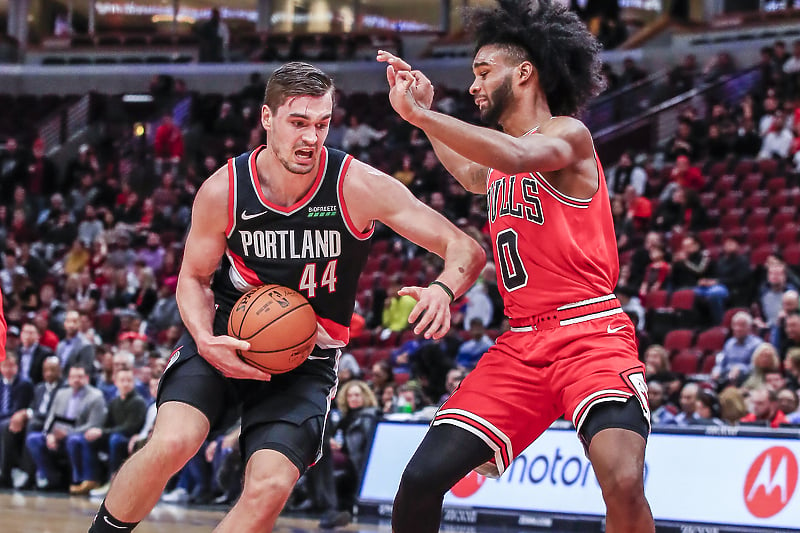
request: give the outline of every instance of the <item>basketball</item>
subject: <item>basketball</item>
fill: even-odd
[[[316,314],[307,300],[295,290],[275,284],[268,284],[249,291],[240,297],[229,316],[228,325],[228,334],[233,337],[250,342],[250,350],[245,352],[237,350],[239,357],[248,364],[272,374],[288,372],[303,363],[314,348],[317,336]]]

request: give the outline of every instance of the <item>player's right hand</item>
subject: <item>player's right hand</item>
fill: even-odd
[[[439,287],[426,287],[411,286],[401,288],[397,294],[401,296],[408,295],[418,301],[408,317],[408,323],[414,324],[414,333],[418,335],[423,334],[424,338],[438,340],[445,336],[451,326],[450,301],[449,297]]]
[[[210,337],[207,341],[198,344],[198,351],[200,355],[227,377],[238,379],[248,379],[266,381],[271,380],[271,375],[246,363],[240,359],[237,351],[247,351],[251,347],[248,342],[225,335]]]

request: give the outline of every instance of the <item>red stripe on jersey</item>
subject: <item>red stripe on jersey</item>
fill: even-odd
[[[318,190],[325,172],[327,160],[327,151],[324,147],[320,155],[318,171],[315,180],[304,197],[294,204],[287,207],[278,205],[271,202],[265,197],[261,188],[258,176],[256,165],[257,154],[267,146],[263,145],[255,149],[250,156],[250,172],[254,188],[260,200],[265,206],[282,213],[289,214],[308,202]]]
[[[228,248],[227,252],[229,256],[233,261],[233,266],[242,278],[249,284],[255,286],[260,286],[264,284],[258,277],[256,273],[245,265],[243,259]]]
[[[234,171],[233,160],[232,158],[227,161],[228,181],[229,181],[228,194],[228,223],[225,232],[226,236],[230,237],[230,236],[235,224],[235,207],[234,203],[235,197],[236,185],[234,177]]]
[[[363,231],[355,226],[350,216],[349,211],[344,200],[343,188],[344,180],[350,164],[353,158],[351,155],[347,155],[343,163],[339,178],[338,189],[339,202],[341,207],[343,219],[353,235],[358,238],[363,239],[370,237],[374,231],[374,223],[370,225],[370,227],[367,231]]]
[[[350,334],[350,330],[348,326],[345,326],[331,320],[317,316],[317,321],[334,340],[342,342],[344,346],[349,342]]]
[[[488,428],[479,421],[464,415],[456,413],[448,412],[436,416],[434,420],[456,420],[465,424],[469,425],[478,430],[483,434],[490,438],[499,448],[504,467],[507,467],[510,463],[510,458],[506,444],[495,434]]]

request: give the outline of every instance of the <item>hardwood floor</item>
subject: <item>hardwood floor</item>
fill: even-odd
[[[82,497],[71,497],[64,495],[50,495],[31,492],[22,492],[0,491],[0,532],[5,533],[85,533],[100,502]],[[210,533],[224,515],[223,510],[203,510],[174,505],[159,504],[145,521],[136,528],[135,533]],[[280,517],[274,531],[276,533],[313,533],[325,531],[317,527],[318,520],[290,517]],[[335,531],[368,533],[381,532],[389,533],[390,527],[372,524],[351,524],[344,528],[339,528]]]

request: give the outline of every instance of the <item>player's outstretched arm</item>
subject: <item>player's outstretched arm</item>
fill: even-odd
[[[415,333],[424,333],[426,338],[442,338],[450,328],[450,296],[447,291],[451,291],[456,298],[470,288],[486,263],[485,253],[479,244],[440,214],[418,200],[399,181],[355,159],[350,166],[344,182],[344,199],[348,206],[353,223],[360,228],[366,228],[374,219],[382,222],[404,237],[443,258],[445,262],[444,269],[437,279],[444,287],[435,284],[428,287],[406,287],[400,293],[412,295],[418,302],[409,317],[409,322],[416,322]]]
[[[466,190],[479,194],[485,194],[487,190],[486,183],[489,168],[478,164],[459,154],[438,139],[429,135],[428,137],[439,160],[447,170]],[[402,71],[409,72],[415,77],[415,82],[412,88],[412,93],[416,103],[426,109],[430,109],[434,93],[432,83],[420,70],[412,70],[410,65],[402,59],[386,51],[378,50],[377,61],[387,63],[387,79],[390,89],[394,87],[397,78],[396,73]]]
[[[183,323],[196,342],[199,354],[229,378],[268,380],[270,375],[245,363],[238,358],[236,350],[249,350],[249,343],[229,336],[215,336],[212,328],[215,310],[214,298],[210,285],[212,277],[224,253],[226,245],[225,231],[228,218],[227,208],[228,184],[227,172],[225,168],[219,170],[201,186],[194,201],[192,215],[192,223],[186,240],[184,257],[178,279],[176,298]]]
[[[549,172],[561,170],[579,160],[588,158],[591,154],[591,137],[585,126],[579,121],[570,117],[559,117],[540,127],[541,135],[531,135],[516,137],[497,130],[469,124],[453,117],[419,106],[414,98],[412,90],[415,80],[411,72],[396,72],[396,83],[390,90],[390,101],[393,107],[403,119],[422,130],[430,137],[435,138],[459,154],[483,166],[496,169],[507,174],[516,174],[532,171]]]

